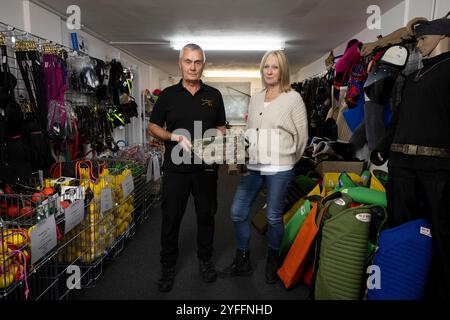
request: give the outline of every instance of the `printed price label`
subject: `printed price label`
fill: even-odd
[[[112,193],[110,188],[104,188],[101,192],[101,203],[100,212],[102,215],[107,211],[112,209],[113,208]]]
[[[129,176],[128,174],[122,183],[122,187],[123,193],[125,200],[134,190],[134,183],[132,175],[130,174]]]
[[[51,251],[51,250],[57,246],[57,240],[56,225],[55,216],[51,214],[51,216],[43,220],[38,224],[34,227],[30,233],[31,243],[31,265],[38,261]]]
[[[73,202],[68,208],[67,207],[64,211],[65,217],[65,234],[66,234],[81,223],[84,218],[84,202],[80,200]]]
[[[83,187],[70,187],[65,186],[61,187],[61,192],[62,200],[69,200],[73,202],[77,200],[84,200],[85,196],[85,192]]]

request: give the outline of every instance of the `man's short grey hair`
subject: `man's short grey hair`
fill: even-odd
[[[203,57],[203,63],[207,62],[206,61],[206,56],[204,51],[200,46],[196,44],[191,43],[186,45],[180,50],[179,59],[181,60],[182,55],[184,50],[187,49],[195,51],[200,51],[202,53]]]

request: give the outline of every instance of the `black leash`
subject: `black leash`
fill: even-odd
[[[6,164],[6,146],[5,137],[6,123],[5,119],[6,115],[6,106],[0,106],[0,166],[4,167]],[[4,79],[4,84],[6,88],[10,89],[9,81],[7,59],[7,50],[5,45],[1,45],[1,53],[0,57],[2,62],[1,65],[1,69],[3,73]]]
[[[16,51],[16,57],[20,72],[28,94],[31,106],[32,113],[25,123],[26,128],[25,131],[28,135],[28,139],[31,147],[30,152],[32,159],[33,170],[49,169],[53,161],[50,150],[46,116],[47,112],[45,102],[44,89],[42,81],[42,73],[39,58],[39,53],[36,51]]]

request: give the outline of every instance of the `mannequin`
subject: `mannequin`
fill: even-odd
[[[419,218],[426,218],[430,222],[433,241],[433,258],[427,293],[427,297],[435,299],[450,299],[450,130],[449,126],[450,120],[450,19],[439,19],[432,21],[419,21],[414,27],[415,36],[418,41],[417,46],[423,58],[424,67],[406,78],[401,104],[394,111],[393,118],[387,129],[386,134],[372,153],[371,159],[374,164],[381,165],[389,158],[389,181],[387,189],[389,220],[389,226],[394,227]]]
[[[444,53],[446,53],[450,51],[450,37],[442,35],[443,36],[438,36],[437,35],[438,43],[436,46],[429,55],[428,57],[430,58],[435,57]]]

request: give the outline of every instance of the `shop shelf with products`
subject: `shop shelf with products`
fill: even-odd
[[[111,159],[106,159],[105,178],[111,186],[114,206],[114,221],[116,228],[116,242],[114,246],[118,254],[123,248],[121,242],[126,234],[129,237],[134,235],[135,219],[135,214],[137,206],[142,206],[142,198],[143,175],[144,171],[142,166],[140,166],[138,161],[133,160]]]
[[[160,148],[138,145],[121,149],[118,153],[118,159],[125,161],[130,161],[134,163],[133,175],[135,182],[135,193],[136,221],[140,222],[147,219],[152,206],[156,205],[160,199],[161,187],[161,175],[162,151]]]
[[[27,185],[16,184],[11,186],[3,184],[2,189],[4,193],[0,195],[0,203],[2,216],[1,225],[1,270],[2,284],[0,292],[1,297],[14,300],[26,297],[34,300],[51,298],[56,299],[62,292],[60,282],[66,273],[67,268],[78,261],[82,255],[69,255],[70,249],[80,241],[83,229],[80,223],[84,215],[84,190],[80,187],[81,181],[72,178],[56,179],[44,178],[44,173],[35,173]]]

